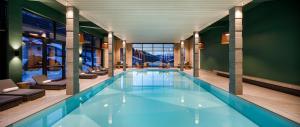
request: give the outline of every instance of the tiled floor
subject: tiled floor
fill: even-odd
[[[269,110],[286,117],[290,119],[299,123],[300,123],[300,97],[295,96],[272,90],[257,86],[246,83],[243,83],[243,88],[244,94],[239,96],[262,107],[269,109]],[[228,91],[229,85],[228,87],[229,82],[228,78],[218,76],[212,72],[203,70],[200,70],[199,73],[200,79],[227,91]],[[185,72],[191,75],[192,75],[192,70],[185,70]]]
[[[3,127],[15,122],[26,117],[43,109],[59,102],[65,99],[70,96],[65,94],[67,92],[64,90],[47,90],[45,96],[36,100],[24,103],[16,107],[0,112],[0,127]],[[95,79],[80,79],[80,89],[81,91],[86,89],[99,83],[109,78],[106,74],[105,76],[99,76]],[[115,69],[115,74],[118,74],[123,71],[121,69],[117,69],[116,71]]]
[[[298,97],[275,91],[253,85],[248,84],[244,82],[244,95],[241,95],[240,97],[266,108],[274,112],[286,117],[299,123],[300,123],[300,97]],[[57,90],[55,91],[46,91],[46,96],[43,97],[34,101],[27,102],[16,107],[0,112],[0,127],[8,125],[12,123],[28,116],[43,109],[56,103],[70,96],[65,95],[65,90]],[[225,90],[228,91],[228,79],[223,77],[218,76],[211,72],[200,70],[200,76],[199,78],[207,82]],[[109,78],[108,76],[98,76],[98,79],[88,80],[81,79],[80,82],[81,85],[80,90],[84,90],[92,86]],[[120,68],[114,71],[117,74],[123,71]],[[192,75],[192,70],[186,70],[185,72]]]

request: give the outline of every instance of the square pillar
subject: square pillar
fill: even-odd
[[[124,39],[122,45],[123,43],[123,71],[126,71],[126,42]]]
[[[109,32],[108,37],[108,75],[109,77],[113,77],[114,75],[114,37],[113,32]]]
[[[180,45],[180,71],[184,71],[184,40],[181,40]]]
[[[78,37],[79,31],[79,10],[72,6],[67,6],[66,11],[66,33],[67,31],[66,38],[66,64],[67,68],[66,73],[66,82],[67,80],[66,93],[68,95],[73,95],[79,92],[79,45],[79,35]]]
[[[229,85],[229,92],[233,94],[239,95],[243,94],[242,80],[243,72],[243,46],[242,29],[243,26],[242,23],[243,14],[241,5],[236,7],[234,7],[229,10],[229,31],[230,35],[229,50],[229,74],[230,78]]]
[[[192,43],[193,49],[193,76],[195,77],[199,77],[199,39],[200,41],[199,37],[200,39],[198,32],[194,32],[193,36],[194,36]]]

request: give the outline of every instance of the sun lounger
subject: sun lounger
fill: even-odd
[[[36,85],[32,86],[32,88],[37,89],[55,90],[59,90],[67,88],[66,87],[66,81],[64,80],[58,81],[54,81],[48,80],[47,76],[43,75],[38,75],[40,76],[33,76],[33,78],[36,82]]]
[[[20,96],[14,96],[0,95],[0,111],[2,111],[16,106],[22,103],[23,101],[22,97]]]
[[[88,74],[80,70],[79,73],[80,71],[79,78],[82,79],[93,79],[97,78],[97,74]]]
[[[99,71],[104,71],[108,72],[108,68],[103,68],[100,66],[96,66],[98,67],[94,67],[94,70],[99,70],[97,71],[101,70]]]
[[[10,79],[6,79],[4,80],[0,80],[0,95],[16,96],[20,96],[23,97],[23,101],[29,101],[34,100],[41,97],[45,95],[45,90],[43,89],[19,89],[19,87]]]
[[[91,69],[93,68],[88,68],[89,73],[92,74],[102,75],[106,75],[107,73],[107,71],[100,71],[102,70],[98,71]]]

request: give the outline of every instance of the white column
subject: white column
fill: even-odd
[[[180,43],[180,71],[183,71],[184,69],[184,40],[181,40]]]
[[[109,32],[108,37],[108,66],[109,70],[108,71],[108,75],[109,77],[113,77],[114,75],[114,37],[113,32]]]
[[[66,67],[66,93],[68,95],[73,95],[79,92],[79,69],[78,71],[79,65],[79,35],[78,37],[79,31],[79,12],[76,8],[71,6],[67,6],[66,11],[67,11],[66,14]]]
[[[229,92],[233,94],[239,95],[243,94],[242,80],[243,70],[243,46],[242,29],[243,26],[242,23],[243,14],[241,5],[236,7],[234,7],[229,10],[229,31],[230,35],[229,52],[229,73],[230,77],[229,88]]]
[[[199,39],[200,41],[198,32],[194,32],[193,45],[192,43],[193,49],[193,76],[195,77],[199,77]]]
[[[126,40],[123,40],[122,44],[123,46],[123,71],[126,71]]]

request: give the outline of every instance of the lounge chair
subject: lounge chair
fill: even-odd
[[[137,61],[136,63],[136,67],[138,68],[142,68],[142,67]]]
[[[101,76],[102,75],[106,75],[107,73],[107,71],[100,71],[102,70],[97,71],[92,69],[93,68],[88,68],[89,74],[96,74]]]
[[[2,111],[16,106],[22,103],[23,102],[23,98],[20,96],[14,96],[0,95],[0,111]]]
[[[121,62],[117,62],[115,66],[117,67],[115,68],[121,68],[122,65]]]
[[[101,66],[98,66],[94,67],[94,70],[97,70],[100,71],[98,70],[103,71],[107,71],[108,73],[108,68],[102,68]]]
[[[149,64],[148,62],[144,62],[144,66],[142,67],[147,68]]]
[[[171,68],[170,67],[170,63],[167,63],[166,66],[167,69]]]
[[[23,97],[23,101],[29,101],[34,100],[41,97],[45,95],[45,90],[43,89],[19,89],[19,87],[10,79],[6,79],[4,80],[0,80],[0,95],[16,96],[20,96]]]
[[[184,65],[184,68],[187,69],[191,69],[192,67],[190,63],[188,62],[187,61]]]
[[[162,68],[166,68],[166,67],[165,63],[160,63],[160,67]]]
[[[37,76],[33,76],[32,78],[36,81],[36,85],[32,86],[32,88],[37,89],[55,90],[59,90],[66,89],[66,82],[65,80],[57,81],[48,80],[47,76],[43,75],[39,75]]]
[[[82,79],[93,79],[97,78],[97,74],[88,74],[80,70],[79,73],[80,71],[79,78]]]

